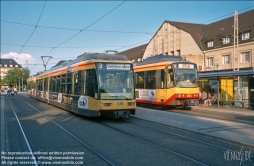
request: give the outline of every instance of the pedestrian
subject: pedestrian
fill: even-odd
[[[206,106],[207,102],[206,104],[207,94],[202,88],[201,90],[201,105],[205,105]]]
[[[212,106],[211,101],[212,97],[210,93],[211,92],[208,92],[208,96],[206,102],[205,100],[206,105],[211,106]]]
[[[11,92],[10,87],[8,87],[7,90],[7,94],[9,97],[10,94],[10,90]]]
[[[17,95],[17,89],[18,88],[14,87],[14,95]]]

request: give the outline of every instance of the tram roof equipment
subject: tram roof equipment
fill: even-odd
[[[176,62],[184,62],[191,63],[193,62],[186,61],[183,57],[179,56],[166,55],[162,55],[162,54],[160,55],[152,56],[145,59],[144,60],[137,63],[136,66],[139,66],[143,65],[156,63],[169,61]]]

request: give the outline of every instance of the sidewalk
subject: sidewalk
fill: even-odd
[[[247,109],[243,108],[230,107],[226,106],[219,106],[219,107],[218,109],[217,105],[209,106],[201,106],[197,105],[199,106],[192,106],[192,109],[201,110],[203,110],[217,112],[230,113],[239,115],[243,115],[254,116],[254,110]]]
[[[237,122],[217,119],[210,118],[191,115],[176,113],[172,112],[152,109],[140,107],[137,106],[136,113],[133,117],[139,118],[151,121],[158,123],[192,131],[198,133],[210,136],[224,140],[233,142],[241,145],[242,146],[249,146],[254,148],[254,125]],[[254,110],[250,110],[238,108],[221,108],[202,106],[195,106],[191,109],[196,109],[208,111],[219,112],[225,112],[234,114],[238,114],[240,116],[245,115],[250,116],[254,118]]]

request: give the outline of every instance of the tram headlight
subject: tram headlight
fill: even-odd
[[[128,106],[135,106],[135,102],[128,102]]]
[[[111,103],[105,103],[102,105],[106,106],[104,107],[111,106]]]

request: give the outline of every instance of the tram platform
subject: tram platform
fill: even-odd
[[[204,117],[192,115],[182,114],[163,110],[158,110],[140,107],[137,107],[136,111],[136,115],[132,116],[135,117],[155,122],[157,123],[164,124],[178,128],[187,130],[206,135],[216,138],[221,139],[227,142],[228,141],[233,142],[239,145],[239,146],[250,147],[254,148],[254,125],[250,124],[231,121],[211,118]],[[250,110],[241,108],[236,108],[224,107],[219,109],[215,106],[207,107],[209,106],[193,106],[191,110],[187,111],[196,110],[200,110],[212,112],[216,113],[221,112],[229,114],[236,114],[238,119],[243,116],[249,116],[254,121],[254,110]]]
[[[199,106],[193,106],[192,109],[204,110],[216,112],[221,112],[231,114],[243,115],[252,116],[254,117],[254,110],[251,110],[246,108],[242,108],[227,106],[220,106],[219,104],[219,108],[217,105],[209,106],[201,106],[197,105]],[[254,119],[253,120],[254,122]]]

